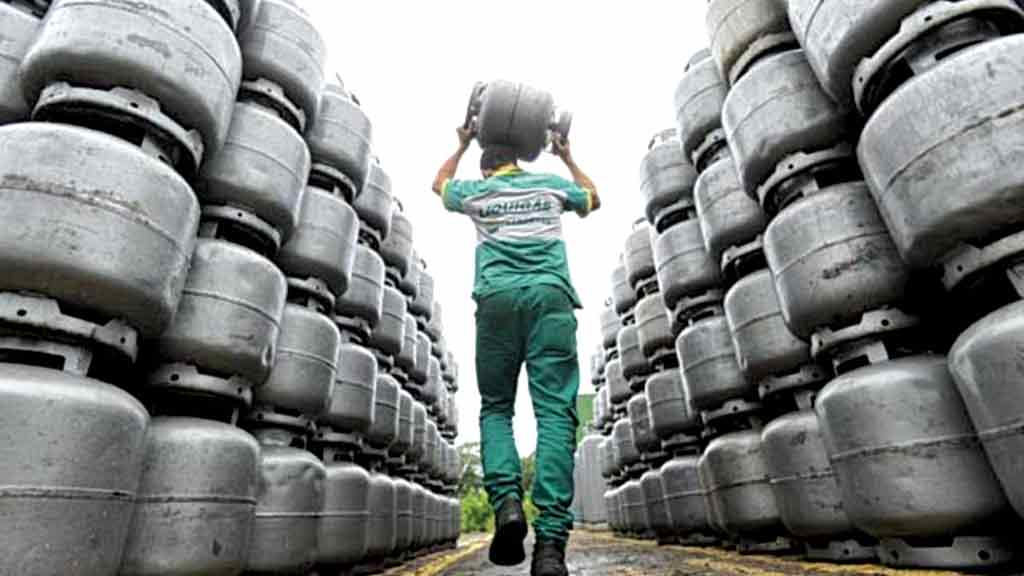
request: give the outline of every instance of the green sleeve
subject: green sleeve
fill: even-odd
[[[446,182],[442,189],[442,199],[444,206],[448,211],[462,213],[463,211],[463,202],[467,199],[479,193],[483,184],[482,181],[450,179]]]
[[[564,178],[555,176],[553,179],[553,186],[566,195],[565,204],[565,210],[575,212],[583,216],[587,215],[592,209],[592,199],[591,192]]]

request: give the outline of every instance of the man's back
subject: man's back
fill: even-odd
[[[568,210],[584,215],[591,209],[589,194],[577,185],[555,175],[530,173],[514,167],[506,167],[485,180],[466,181],[452,180],[444,188],[443,198],[446,209],[468,215],[477,227],[476,277],[474,296],[478,298],[500,291],[532,284],[549,284],[564,288],[578,307],[579,300],[571,284],[562,229],[561,216]]]

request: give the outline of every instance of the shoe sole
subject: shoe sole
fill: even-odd
[[[525,549],[523,544],[528,532],[528,527],[525,521],[510,523],[497,530],[490,547],[489,554],[490,563],[500,566],[515,566],[524,562],[526,558]]]

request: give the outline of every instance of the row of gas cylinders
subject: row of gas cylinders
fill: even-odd
[[[447,347],[432,278],[414,249],[411,223],[392,193],[390,179],[372,155],[372,126],[356,99],[341,86],[324,86],[324,42],[306,13],[290,0],[44,1],[14,0],[0,5],[5,37],[0,98],[0,188],[0,260],[6,271],[0,283],[0,436],[5,437],[0,502],[10,512],[0,529],[0,574],[40,575],[307,573],[314,564],[330,568],[383,564],[457,540],[460,506],[454,496],[461,466],[453,443],[458,431],[456,362]]]
[[[1020,555],[1010,535],[1022,520],[1021,469],[1012,453],[1020,445],[1023,398],[1015,352],[1022,324],[1020,269],[1023,212],[1018,201],[1017,124],[1024,93],[1018,56],[1024,13],[1014,1],[980,0],[882,3],[829,0],[712,0],[708,6],[709,49],[693,56],[676,93],[677,127],[654,137],[640,170],[646,222],[636,224],[612,280],[612,298],[602,316],[602,346],[591,362],[599,391],[594,429],[608,520],[616,530],[670,542],[721,543],[749,552],[802,550],[811,558],[835,561],[876,561],[895,566],[983,569],[1011,564]]]

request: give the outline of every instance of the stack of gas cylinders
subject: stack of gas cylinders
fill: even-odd
[[[457,542],[461,510],[455,495],[461,467],[456,449],[458,366],[447,348],[440,308],[426,263],[414,251],[412,226],[373,151],[371,123],[350,91],[324,81],[324,40],[304,10],[289,0],[63,0],[55,2],[12,0],[3,4],[0,101],[0,365],[0,574],[171,575],[301,574],[380,569]]]
[[[601,373],[593,441],[600,446],[596,469],[609,484],[604,496],[607,521],[620,534],[673,543],[719,545],[747,553],[798,553],[819,561],[879,563],[897,567],[995,569],[1021,560],[1014,536],[1024,513],[1024,469],[1014,448],[1024,445],[1024,369],[1019,361],[1024,329],[1024,206],[1019,122],[1024,124],[1024,14],[1017,2],[1005,0],[878,2],[839,0],[711,0],[707,16],[710,48],[691,57],[676,93],[677,126],[654,137],[641,167],[640,189],[646,215],[630,235],[612,279],[612,297],[601,318],[603,345],[592,360]]]

